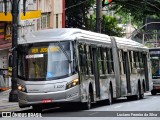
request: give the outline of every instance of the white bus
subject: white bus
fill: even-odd
[[[160,48],[150,48],[149,51],[150,51],[150,55],[152,68],[152,74],[153,88],[151,91],[152,96],[153,95],[157,95],[155,94],[160,93]]]
[[[59,29],[42,30],[34,32],[27,34],[24,38],[19,40],[17,49],[18,53],[18,66],[17,77],[18,87],[19,93],[18,91],[19,106],[22,107],[32,106],[34,110],[39,110],[46,106],[55,105],[63,105],[63,103],[76,103],[78,106],[79,102],[84,108],[89,109],[91,108],[91,103],[96,103],[97,101],[106,100],[108,104],[111,104],[114,99],[122,97],[126,97],[129,99],[139,99],[144,97],[144,92],[151,90],[151,79],[150,77],[151,73],[150,66],[149,51],[146,47],[141,44],[131,40],[123,38],[113,37],[106,35],[74,28],[63,28]]]

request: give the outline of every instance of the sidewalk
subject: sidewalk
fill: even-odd
[[[24,109],[19,108],[18,102],[9,102],[9,94],[11,90],[5,90],[7,91],[0,92],[0,112],[4,112],[11,111],[9,112],[15,111],[19,111],[24,110],[29,108],[22,108]]]

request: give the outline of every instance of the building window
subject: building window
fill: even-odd
[[[56,14],[56,28],[58,28],[58,14]]]
[[[50,13],[44,13],[46,14],[42,14],[41,19],[38,19],[37,24],[37,28],[38,30],[43,29],[48,29],[50,26]]]

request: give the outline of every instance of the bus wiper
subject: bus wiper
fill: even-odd
[[[65,50],[63,48],[60,42],[59,41],[57,42],[59,47],[60,47],[62,51],[65,55],[68,60],[69,64],[70,63],[72,62]]]

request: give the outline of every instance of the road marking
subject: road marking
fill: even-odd
[[[91,116],[100,112],[93,112],[95,113],[88,114]]]
[[[120,104],[119,106],[115,106],[114,108],[120,108],[121,106]]]

